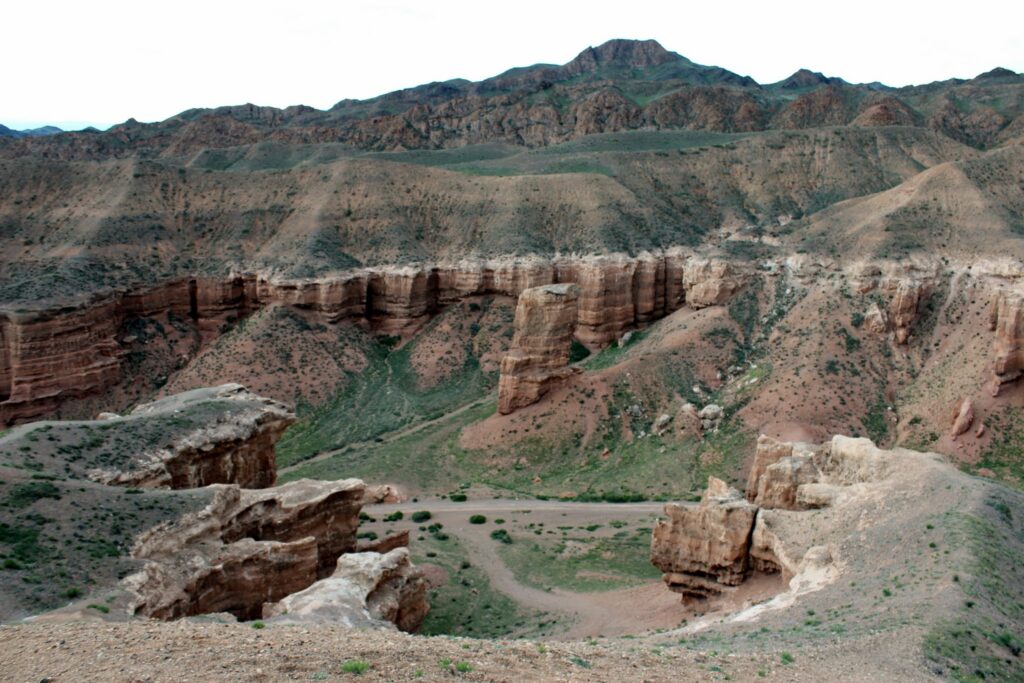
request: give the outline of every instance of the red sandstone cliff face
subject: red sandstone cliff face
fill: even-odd
[[[543,286],[526,290],[520,295],[515,315],[515,333],[509,354],[502,359],[498,395],[498,411],[503,414],[511,413],[516,409],[536,402],[556,384],[572,374],[572,369],[568,366],[572,337],[576,322],[580,287],[570,284]]]
[[[993,393],[997,394],[1003,385],[1019,379],[1024,372],[1024,295],[1015,291],[1005,291],[997,294],[992,303],[990,310],[989,328],[996,334],[993,344]]]
[[[33,311],[0,311],[0,423],[8,424],[46,415],[66,401],[97,394],[120,381],[123,349],[118,337],[125,322],[144,316],[172,315],[190,322],[206,342],[213,340],[227,321],[239,319],[264,306],[278,304],[317,312],[327,324],[354,318],[385,334],[413,335],[442,307],[467,297],[494,294],[519,296],[524,290],[548,284],[573,283],[580,285],[575,334],[584,343],[596,349],[618,339],[625,331],[667,315],[688,302],[695,307],[724,303],[743,283],[734,266],[723,261],[696,259],[675,251],[631,257],[613,255],[558,259],[522,258],[487,261],[469,260],[452,265],[388,267],[354,271],[315,280],[285,280],[249,275],[181,280],[132,291],[121,291],[73,306]]]

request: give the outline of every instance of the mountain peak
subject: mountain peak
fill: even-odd
[[[843,83],[842,79],[835,77],[828,77],[821,73],[804,68],[800,68],[786,79],[775,84],[776,87],[783,89],[798,89],[814,87],[822,85]]]
[[[603,66],[610,65],[637,68],[645,68],[680,59],[679,55],[667,50],[655,40],[612,39],[596,47],[587,47],[566,66],[576,73],[595,70]]]
[[[1005,78],[1013,78],[1018,76],[1018,74],[1012,70],[1001,67],[996,67],[996,68],[978,75],[973,80],[977,81],[980,80],[991,80]]]

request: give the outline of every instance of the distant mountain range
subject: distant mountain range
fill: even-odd
[[[63,130],[55,126],[45,126],[33,129],[15,130],[0,124],[0,137],[16,138],[29,137],[38,137],[52,135],[64,132]]]
[[[204,109],[191,109],[158,123],[139,123],[133,119],[102,132],[90,130],[54,136],[0,140],[0,159],[40,154],[51,158],[93,160],[141,155],[189,158],[203,150],[233,147],[266,141],[287,144],[341,143],[356,149],[378,151],[446,149],[484,143],[500,143],[537,148],[594,134],[636,130],[691,130],[721,133],[743,133],[851,125],[861,127],[893,126],[927,128],[979,149],[990,149],[1020,135],[1024,128],[1024,76],[1000,67],[969,80],[951,79],[930,84],[895,88],[880,83],[854,84],[804,68],[778,83],[763,84],[720,67],[699,65],[651,40],[617,40],[588,48],[567,64],[518,67],[476,83],[460,79],[425,84],[364,100],[342,100],[324,112],[301,104],[281,109],[250,104]]]

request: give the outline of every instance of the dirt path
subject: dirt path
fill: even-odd
[[[607,591],[583,593],[560,589],[543,590],[522,584],[496,551],[496,543],[488,537],[494,526],[468,524],[470,514],[509,515],[528,510],[531,521],[549,524],[571,524],[578,526],[627,518],[638,521],[660,513],[664,503],[648,502],[623,504],[493,499],[458,503],[445,500],[421,500],[416,503],[377,505],[366,508],[369,514],[383,516],[396,510],[429,509],[436,519],[444,524],[445,531],[454,534],[469,552],[472,563],[485,572],[494,588],[528,609],[559,613],[568,617],[572,624],[568,631],[558,634],[556,640],[571,640],[592,637],[637,634],[656,629],[675,628],[692,613],[682,606],[677,596],[666,589],[662,581],[654,581],[642,586]]]

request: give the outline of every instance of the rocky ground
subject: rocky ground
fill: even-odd
[[[682,680],[871,681],[918,681],[938,679],[929,672],[913,646],[915,629],[860,638],[812,644],[784,659],[779,653],[735,653],[709,649],[695,649],[662,639],[608,640],[564,643],[409,636],[392,632],[355,631],[331,626],[254,628],[245,625],[180,622],[171,625],[148,623],[116,624],[79,622],[62,624],[36,624],[0,627],[0,663],[5,681],[115,681],[122,682],[202,681],[365,680],[377,681],[450,680],[491,681],[636,681],[665,682]]]

